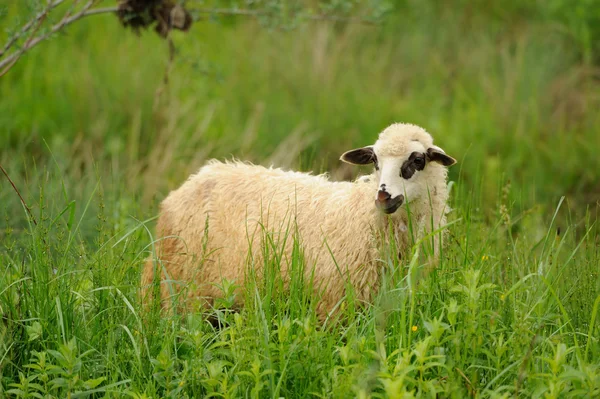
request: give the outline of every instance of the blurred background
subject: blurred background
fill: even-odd
[[[454,208],[474,203],[484,220],[498,217],[502,201],[515,216],[534,212],[545,229],[562,195],[567,199],[561,211],[575,223],[597,216],[600,194],[600,70],[600,4],[594,0],[566,1],[401,0],[397,1],[365,1],[299,2],[299,7],[315,7],[345,18],[298,20],[291,18],[280,1],[189,1],[185,3],[196,20],[188,32],[170,32],[176,55],[170,62],[168,42],[151,30],[130,31],[112,13],[84,18],[25,54],[0,81],[0,161],[32,208],[48,206],[61,210],[76,200],[78,213],[88,212],[90,225],[107,212],[114,224],[155,215],[159,201],[210,158],[237,158],[262,164],[329,173],[336,179],[351,179],[362,171],[340,164],[339,155],[348,149],[373,143],[381,129],[394,122],[414,122],[431,132],[436,142],[460,162],[449,173],[455,183]],[[0,44],[5,42],[35,11],[24,1],[2,0]],[[0,195],[2,218],[13,227],[26,217],[17,196],[3,176]],[[226,15],[196,12],[200,9],[231,9],[237,7],[266,10],[266,16]],[[94,229],[82,229],[83,234],[94,240]]]
[[[600,227],[600,2],[596,0],[221,0],[0,0],[0,398],[13,388],[41,381],[40,366],[58,398],[78,387],[98,396],[114,388],[137,397],[162,397],[176,385],[172,398],[213,391],[216,369],[225,386],[250,391],[249,371],[270,378],[271,396],[294,397],[295,392],[331,391],[333,397],[358,397],[354,384],[373,385],[375,380],[430,345],[436,350],[405,381],[417,381],[426,388],[446,386],[444,396],[510,395],[525,397],[558,392],[576,397],[599,387],[597,313],[600,306]],[[448,236],[439,268],[427,278],[411,277],[415,258],[383,260],[393,274],[379,304],[364,312],[346,308],[353,327],[329,330],[311,327],[302,289],[289,294],[266,285],[247,312],[229,314],[232,328],[214,330],[199,315],[165,317],[159,312],[142,312],[138,294],[141,265],[152,252],[154,220],[160,201],[210,158],[237,159],[330,175],[334,180],[349,180],[372,170],[342,164],[338,157],[346,150],[374,143],[381,130],[395,121],[422,125],[458,163],[450,169],[451,192]],[[104,11],[78,19],[22,55],[12,67],[5,62],[30,44],[27,34],[41,37],[86,8]],[[188,31],[164,31],[164,18],[174,17],[174,9],[186,28],[186,12],[195,20]],[[365,348],[356,365],[342,348]],[[390,362],[376,360],[384,335]],[[395,308],[380,331],[378,311]],[[448,330],[443,336],[433,332],[429,319]],[[74,362],[60,369],[50,367],[61,357]],[[237,364],[224,367],[228,348]],[[28,33],[11,41],[24,25]],[[116,6],[130,9],[115,16]],[[441,322],[445,314],[452,327]]]

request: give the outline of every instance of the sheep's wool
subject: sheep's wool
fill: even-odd
[[[242,291],[246,277],[250,275],[262,278],[266,237],[274,243],[276,248],[284,248],[279,270],[285,283],[289,278],[294,240],[299,240],[305,263],[305,275],[313,278],[315,293],[320,299],[317,309],[320,317],[324,317],[344,299],[348,281],[353,287],[355,297],[362,302],[368,302],[377,288],[383,264],[381,249],[386,240],[394,240],[401,253],[409,246],[408,217],[405,205],[389,216],[375,208],[374,199],[378,189],[378,172],[354,182],[332,182],[324,175],[315,176],[310,174],[265,167],[238,162],[213,161],[209,162],[162,202],[157,226],[156,257],[147,260],[142,277],[143,300],[150,300],[149,289],[156,271],[160,273],[162,301],[164,306],[171,296],[181,294],[176,302],[190,309],[213,305],[215,299],[224,296],[221,287],[224,278],[238,285],[236,304],[243,305],[244,295]],[[418,184],[427,194],[409,204],[413,225],[421,226],[422,232],[437,229],[444,224],[447,197],[446,168],[432,161],[418,176]],[[374,146],[378,153],[390,157],[406,156],[418,145],[425,150],[434,145],[431,136],[420,127],[407,124],[394,124],[383,131]]]
[[[380,148],[380,155],[387,156],[400,156],[408,151],[410,143],[414,142],[418,142],[426,148],[429,148],[433,146],[433,138],[424,129],[418,126],[410,124],[403,124],[397,123],[390,126],[380,133],[376,146]]]

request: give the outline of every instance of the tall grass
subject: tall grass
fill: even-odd
[[[63,397],[69,392],[79,397],[95,392],[117,396],[123,393],[152,397],[251,396],[399,396],[403,394],[494,397],[503,395],[592,397],[600,390],[599,350],[595,324],[598,255],[596,238],[589,233],[577,242],[572,230],[556,235],[555,225],[547,225],[545,235],[515,239],[510,231],[514,223],[507,214],[491,225],[481,219],[481,201],[465,195],[459,198],[473,203],[458,208],[449,232],[450,242],[436,271],[425,275],[416,255],[400,261],[392,248],[383,275],[383,287],[371,306],[356,307],[350,297],[341,307],[341,320],[318,323],[309,284],[293,271],[286,291],[278,273],[286,260],[278,255],[284,242],[272,241],[264,247],[263,279],[246,283],[246,307],[236,312],[229,311],[236,282],[223,282],[224,298],[217,309],[182,316],[143,310],[138,301],[140,264],[150,251],[151,238],[144,224],[118,212],[118,203],[90,197],[82,206],[89,211],[87,202],[97,202],[98,218],[95,242],[86,243],[78,232],[81,218],[72,217],[70,211],[44,210],[45,198],[40,198],[37,226],[29,225],[27,235],[5,232],[1,300],[3,316],[1,353],[4,394],[15,396],[37,393]],[[291,268],[302,266],[301,238],[289,230],[286,238],[296,242]],[[525,224],[538,222],[539,214],[519,215]],[[218,322],[216,327],[206,321],[211,318]]]
[[[584,28],[546,18],[557,10],[518,2],[467,5],[459,2],[404,2],[384,27],[315,23],[291,32],[270,32],[249,21],[199,22],[188,35],[176,35],[177,57],[167,85],[158,96],[167,61],[167,46],[150,33],[135,38],[110,18],[88,19],[72,26],[66,34],[31,51],[0,83],[0,161],[31,209],[31,217],[3,175],[0,196],[0,397],[206,397],[513,397],[592,397],[600,395],[598,322],[600,250],[597,229],[600,133],[598,76]],[[279,274],[281,241],[264,246],[266,279],[245,282],[246,308],[231,310],[237,282],[223,282],[224,297],[218,309],[177,315],[141,308],[138,295],[141,264],[152,253],[153,221],[159,200],[210,157],[235,157],[279,166],[330,172],[335,180],[353,177],[357,172],[336,162],[341,152],[374,141],[378,131],[395,120],[422,124],[459,163],[449,174],[453,184],[448,242],[436,271],[426,274],[414,247],[401,261],[390,247],[379,294],[368,307],[357,306],[350,290],[339,320],[317,321],[309,281],[303,280],[302,238],[289,229],[287,239],[294,240],[293,277],[286,287]]]

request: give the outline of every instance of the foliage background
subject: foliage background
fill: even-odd
[[[399,376],[387,368],[405,355],[409,364],[420,343],[446,349],[447,363],[415,370],[400,385],[417,396],[440,389],[446,396],[524,394],[586,395],[598,383],[598,353],[594,302],[599,295],[597,218],[600,194],[600,7],[596,0],[566,1],[415,1],[329,3],[333,12],[385,16],[375,24],[323,21],[297,21],[287,17],[280,1],[257,2],[255,6],[275,9],[273,19],[201,14],[189,33],[171,33],[177,52],[165,85],[168,52],[166,42],[152,32],[131,33],[111,15],[86,18],[24,56],[0,82],[0,161],[33,211],[37,226],[33,224],[6,178],[1,180],[0,209],[3,222],[0,279],[0,394],[42,379],[25,365],[44,352],[62,371],[50,375],[61,379],[47,392],[60,393],[123,390],[133,395],[165,396],[217,392],[233,395],[301,396],[310,392],[336,396],[389,395],[402,391],[388,385]],[[343,150],[372,143],[381,129],[398,120],[423,125],[459,164],[452,169],[454,219],[446,264],[416,292],[409,290],[384,324],[378,322],[376,310],[359,313],[362,323],[320,331],[307,307],[291,310],[284,297],[271,301],[265,314],[257,304],[237,316],[224,314],[231,327],[214,330],[198,320],[152,319],[154,331],[143,328],[135,292],[141,260],[149,253],[150,236],[138,223],[156,214],[158,202],[208,159],[234,157],[260,163],[330,173],[334,179],[350,179],[360,172],[337,162]],[[3,0],[0,21],[0,44],[33,12],[22,2]],[[266,336],[237,355],[234,335],[257,328]],[[490,296],[460,296],[469,281]],[[444,335],[422,327],[438,317],[445,322]],[[528,276],[543,265],[552,265],[544,282]],[[200,7],[233,7],[237,2],[196,2]],[[453,323],[448,319],[453,303],[465,310]],[[390,292],[404,287],[411,279],[390,281]],[[512,358],[496,352],[499,340],[509,347]],[[380,350],[401,347],[392,362]],[[491,317],[503,325],[486,336]],[[566,371],[588,375],[589,385],[574,377]],[[320,371],[309,372],[302,360],[309,359]],[[187,341],[192,355],[178,353]],[[439,360],[422,356],[420,365]],[[555,371],[543,358],[559,362]],[[420,329],[411,341],[412,324]],[[515,302],[503,301],[512,292]],[[408,264],[394,265],[405,272]]]

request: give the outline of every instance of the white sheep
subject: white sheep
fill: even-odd
[[[348,151],[341,156],[342,161],[357,165],[374,164],[373,173],[354,182],[332,182],[325,176],[262,167],[245,163],[210,161],[162,202],[157,227],[156,260],[148,259],[142,277],[142,292],[146,301],[150,300],[148,289],[154,280],[156,271],[160,272],[163,307],[171,295],[181,293],[181,287],[186,286],[184,298],[179,297],[179,303],[190,309],[214,305],[214,300],[223,296],[223,290],[219,287],[225,279],[242,287],[251,267],[259,277],[263,266],[264,240],[267,235],[281,244],[283,251],[280,268],[283,280],[288,282],[294,239],[285,237],[297,231],[303,251],[306,277],[312,276],[314,286],[321,294],[317,312],[322,319],[344,299],[347,282],[352,285],[356,300],[368,302],[377,288],[382,266],[380,249],[391,236],[402,253],[409,245],[409,223],[427,233],[445,225],[446,203],[448,197],[446,167],[457,162],[433,143],[432,136],[416,125],[396,123],[382,131],[375,145]],[[235,301],[241,306],[244,295],[239,291]]]

